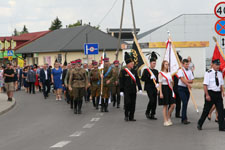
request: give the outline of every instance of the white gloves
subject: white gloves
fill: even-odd
[[[156,77],[153,75],[151,75],[151,79],[155,79],[156,81]]]
[[[124,96],[124,93],[122,92],[120,92],[120,96]]]
[[[142,90],[139,90],[139,93],[142,93]]]
[[[159,86],[158,82],[156,85],[156,88],[160,87]]]

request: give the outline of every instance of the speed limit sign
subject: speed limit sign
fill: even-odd
[[[215,6],[214,11],[215,14],[218,18],[225,19],[225,2],[221,2],[219,3]]]

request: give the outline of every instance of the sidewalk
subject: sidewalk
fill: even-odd
[[[13,97],[13,101],[11,102],[7,101],[7,95],[4,93],[0,93],[0,115],[1,115],[7,112],[13,108],[16,104],[16,102],[14,98]]]

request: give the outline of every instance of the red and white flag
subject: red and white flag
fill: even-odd
[[[216,44],[214,51],[212,59],[212,61],[216,59],[219,59],[221,64],[220,65],[220,70],[223,74],[223,79],[225,75],[225,57],[222,51],[221,52]]]
[[[170,72],[172,76],[176,74],[179,69],[179,65],[178,61],[179,61],[176,56],[175,51],[173,48],[171,40],[168,40],[167,43],[166,47],[166,51],[164,59],[165,61],[166,59],[169,63],[169,72]]]

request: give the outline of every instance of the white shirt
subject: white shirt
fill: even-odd
[[[216,71],[214,69],[210,69],[209,71],[205,73],[204,77],[204,81],[203,84],[206,85],[207,85],[209,91],[210,90],[217,92],[221,91],[221,85],[224,85],[224,82],[222,74],[220,71],[217,71],[217,74],[219,81],[219,86],[216,86],[216,82],[215,75],[216,75],[215,73]]]
[[[48,77],[47,70],[44,70],[45,74],[45,79],[48,80]]]
[[[186,79],[185,74],[184,73],[185,72],[188,78],[188,80],[193,80],[194,78],[192,71],[190,69],[186,70],[184,67],[183,70],[181,69],[180,68],[177,74],[179,78],[178,85],[183,87],[187,87],[187,85],[182,82],[180,78],[183,77]],[[184,72],[183,71],[184,69]]]
[[[160,74],[162,76],[163,77],[158,79],[160,83],[162,83],[162,85],[168,85],[167,79],[168,79],[169,83],[171,83],[172,80],[172,77],[170,72],[165,73],[165,72],[162,72],[164,76],[166,76],[166,78],[162,76],[162,75]],[[166,79],[166,78],[168,78]]]

